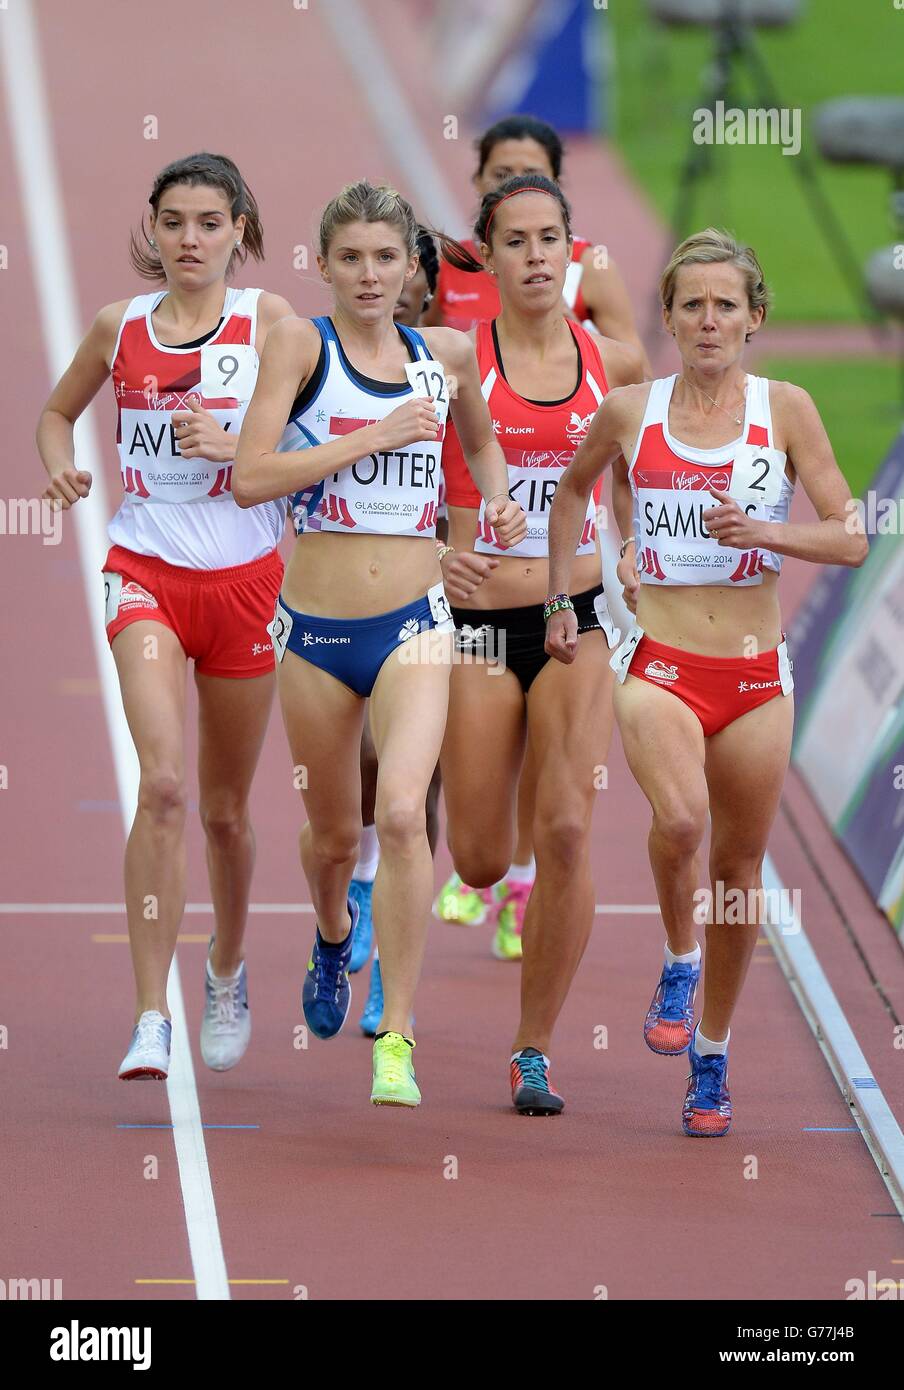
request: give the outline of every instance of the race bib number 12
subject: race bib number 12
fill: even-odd
[[[736,500],[746,502],[754,501],[769,506],[774,506],[780,498],[786,458],[786,453],[770,447],[748,444],[738,446],[733,462],[731,482],[727,492]]]
[[[405,364],[406,374],[415,396],[423,398],[432,398],[437,416],[441,424],[445,423],[448,414],[449,402],[448,386],[444,370],[441,364],[433,360],[420,360]]]

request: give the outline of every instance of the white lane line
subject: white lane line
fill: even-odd
[[[124,915],[126,910],[125,903],[12,903],[0,903],[0,915]],[[251,903],[248,910],[250,914],[269,915],[293,915],[301,913],[313,914],[314,909],[311,903]],[[596,915],[659,915],[660,910],[658,904],[595,904]],[[185,914],[208,915],[213,914],[213,905],[209,903],[186,903]]]
[[[48,105],[31,0],[17,0],[0,18],[0,40],[9,114],[50,380],[55,381],[67,367],[80,339],[75,285],[48,116]],[[173,1048],[167,1088],[191,1255],[198,1299],[230,1299],[230,1293],[205,1149],[177,961],[174,956],[168,982],[168,995],[173,1021]],[[97,663],[125,833],[130,830],[130,814],[137,801],[138,764],[121,704],[115,669],[105,636],[100,573],[109,546],[104,522],[109,513],[101,454],[92,417],[86,411],[76,429],[76,455],[93,476],[92,494],[74,509],[73,516],[94,652]]]
[[[389,66],[380,37],[359,0],[330,0],[319,8],[332,29],[337,46],[345,56],[356,77],[387,150],[404,171],[414,198],[416,189],[417,211],[426,213],[441,229],[454,235],[464,223],[458,201],[449,194],[443,175],[420,131],[421,121],[407,100],[399,80]]]
[[[765,924],[765,930],[786,978],[839,1086],[900,1215],[904,1220],[904,1135],[877,1082],[798,917],[795,912],[795,931],[785,934],[779,922]],[[767,853],[763,867],[763,886],[770,894],[769,903],[790,901],[771,856]]]

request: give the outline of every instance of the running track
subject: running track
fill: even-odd
[[[203,1138],[232,1298],[319,1298],[594,1298],[605,1285],[609,1298],[842,1298],[848,1278],[904,1277],[904,1236],[890,1197],[768,945],[758,946],[735,1027],[732,1074],[736,1129],[719,1145],[690,1145],[679,1132],[685,1062],[656,1058],[643,1047],[639,1028],[658,971],[662,937],[645,850],[647,811],[615,745],[595,821],[597,902],[605,906],[556,1036],[554,1078],[569,1102],[561,1120],[528,1122],[509,1109],[507,1069],[519,974],[489,958],[489,932],[434,926],[418,1006],[418,1076],[426,1101],[416,1114],[369,1106],[370,1049],[354,1027],[367,978],[357,975],[348,1032],[330,1044],[293,1045],[312,916],[256,912],[247,935],[255,1039],[239,1070],[215,1076],[196,1057],[207,916],[186,915],[179,957],[203,1124]],[[293,247],[312,244],[314,210],[351,177],[390,178],[431,218],[445,214],[424,202],[348,67],[347,41],[360,31],[325,20],[322,5],[242,7],[197,0],[189,12],[172,0],[145,11],[85,0],[75,7],[37,5],[37,26],[80,322],[134,286],[124,248],[156,169],[193,148],[224,149],[239,161],[261,202],[269,257],[261,281],[307,314],[326,307],[315,277],[293,268]],[[166,1087],[120,1085],[114,1073],[131,1029],[132,981],[123,914],[16,911],[1,914],[4,1131],[3,1277],[62,1278],[67,1299],[195,1298],[196,1292],[173,1137],[171,1123]],[[55,548],[34,537],[4,537],[2,754],[10,785],[1,795],[6,904],[116,904],[121,898],[123,822],[73,523]],[[879,1085],[902,1118],[902,1053],[893,1049],[893,1013],[904,1019],[904,963],[897,945],[792,777],[770,849],[785,884],[802,889],[804,924]],[[4,314],[20,350],[7,361],[6,497],[32,496],[41,487],[32,429],[49,384],[48,354],[5,107],[0,162],[7,209]],[[623,264],[640,312],[658,266],[662,233],[610,154],[576,148],[567,174],[581,229],[589,226]],[[252,799],[259,846],[254,900],[272,905],[307,901],[294,846],[300,815],[278,716],[274,718]],[[452,200],[464,197],[471,160],[464,141],[444,142],[428,62],[400,0],[382,0],[395,82],[379,98],[388,111],[403,93]],[[116,497],[112,397],[106,392],[95,407],[110,498]],[[208,900],[200,827],[190,822],[189,901]],[[789,564],[783,592],[789,615],[809,577]],[[158,140],[143,138],[145,116],[158,118]],[[158,1159],[157,1179],[144,1177],[148,1155]],[[600,1024],[609,1033],[606,1050],[593,1045]],[[743,1177],[753,1154],[759,1177]]]

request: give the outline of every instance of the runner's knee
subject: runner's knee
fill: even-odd
[[[161,825],[175,825],[184,821],[187,804],[186,788],[183,779],[173,772],[162,769],[142,773],[139,787],[138,808],[150,816],[155,823]]]
[[[421,841],[426,833],[426,816],[424,799],[412,798],[408,793],[393,793],[378,798],[375,810],[375,822],[381,850],[405,854],[412,851]]]
[[[231,797],[202,801],[199,810],[200,819],[207,839],[212,845],[227,847],[246,834],[249,828],[248,807],[244,799]]]
[[[651,835],[659,846],[675,856],[683,856],[695,853],[703,840],[706,826],[706,815],[705,808],[696,809],[686,803],[680,803],[658,810],[654,813]]]

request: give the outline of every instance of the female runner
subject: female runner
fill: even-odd
[[[138,804],[125,855],[126,904],[137,994],[135,1031],[119,1073],[122,1079],[167,1077],[172,1032],[165,989],[185,902],[185,823],[184,710],[187,661],[194,660],[199,709],[199,813],[204,827],[215,927],[206,965],[206,1001],[201,1030],[201,1056],[218,1071],[235,1065],[248,1046],[250,1023],[242,948],[255,850],[247,802],[272,703],[274,658],[266,627],[283,572],[277,546],[284,527],[285,507],[270,502],[242,512],[229,489],[238,434],[256,379],[257,357],[274,322],[293,313],[285,299],[256,289],[228,288],[227,277],[251,255],[262,260],[264,240],[256,203],[233,161],[203,152],[169,164],[157,177],[150,196],[150,231],[130,246],[135,270],[162,288],[103,307],[42,413],[36,438],[50,481],[44,495],[66,509],[90,491],[91,477],[74,462],[73,425],[111,374],[118,408],[117,440],[125,497],[108,530],[113,544],[104,567],[107,630],[140,767]]]
[[[504,543],[517,543],[524,531],[523,513],[507,495],[505,467],[482,396],[472,347],[464,336],[444,328],[421,334],[396,324],[392,315],[404,282],[416,273],[418,226],[410,205],[392,190],[359,183],[343,189],[322,214],[318,265],[336,300],[332,318],[288,321],[271,336],[238,450],[234,488],[240,505],[253,505],[292,492],[299,541],[294,548],[272,625],[282,709],[309,819],[300,836],[301,857],[318,921],[303,991],[305,1017],[316,1036],[331,1037],[342,1028],[351,1002],[348,970],[357,904],[347,898],[361,833],[360,738],[366,698],[378,761],[375,820],[382,853],[372,896],[385,996],[383,1016],[374,1046],[373,1103],[418,1105],[409,1020],[425,942],[433,866],[425,827],[425,797],[437,760],[446,716],[452,627],[434,540],[445,414],[450,407],[449,376],[458,379],[451,412]],[[429,629],[441,632],[438,650]]]
[[[360,970],[367,962],[372,944],[372,890],[379,859],[379,844],[374,819],[378,762],[367,718],[362,731],[361,760],[363,829],[356,863],[349,889],[349,898],[357,901],[359,912],[353,941],[350,974]],[[413,277],[404,284],[394,311],[395,322],[416,328],[435,293],[439,267],[436,242],[429,233],[422,231],[417,240],[418,267]],[[378,947],[374,947],[368,994],[359,1024],[365,1036],[375,1036],[383,1009],[383,990]],[[428,788],[426,803],[426,828],[431,854],[435,855],[439,834],[438,800],[441,782],[438,764]],[[437,522],[437,541],[446,539],[447,527],[445,512],[445,486],[441,478]]]
[[[511,872],[502,883],[483,890],[464,884],[454,872],[437,896],[434,912],[443,920],[479,926],[491,911],[495,918],[494,954],[501,959],[520,959],[523,918],[535,871],[530,825],[533,818],[535,771],[528,755],[519,787],[517,840]],[[496,122],[477,141],[478,165],[472,180],[481,198],[514,176],[539,174],[558,182],[562,172],[563,144],[554,127],[532,116],[513,115]],[[572,319],[611,338],[633,344],[642,350],[628,294],[618,270],[610,258],[605,269],[596,265],[594,245],[575,236],[563,288],[563,303]],[[495,276],[481,266],[477,274],[442,259],[437,292],[423,322],[442,323],[468,331],[476,322],[496,318],[501,308]],[[474,258],[479,258],[475,242],[462,243]],[[470,499],[449,505],[478,505]]]
[[[506,554],[483,507],[450,506],[450,545],[442,564],[463,660],[454,666],[442,766],[450,848],[456,869],[467,884],[486,886],[507,876],[513,847],[516,792],[527,742],[537,777],[532,835],[536,857],[536,881],[527,896],[523,935],[522,1013],[511,1060],[512,1103],[523,1113],[555,1114],[565,1102],[549,1085],[548,1044],[593,924],[594,901],[589,859],[590,822],[595,798],[595,774],[604,765],[612,726],[605,631],[614,638],[602,588],[593,499],[589,500],[574,543],[573,601],[584,638],[579,662],[567,674],[544,654],[548,514],[558,481],[610,386],[641,380],[644,367],[636,347],[598,338],[561,315],[561,296],[572,244],[569,206],[557,184],[539,174],[512,179],[484,197],[474,232],[484,261],[496,278],[503,312],[496,319],[478,326],[476,344],[483,392],[507,460],[510,496],[523,504],[528,516],[527,537]],[[451,431],[444,460],[450,503],[468,479]],[[465,249],[448,248],[464,267],[470,263]],[[503,670],[489,664],[498,655]]]
[[[636,576],[625,556],[626,579],[639,583],[636,624],[610,662],[617,675],[615,708],[629,764],[653,811],[649,851],[667,938],[663,971],[644,1024],[645,1042],[662,1056],[690,1052],[690,1077],[682,1114],[685,1134],[716,1138],[729,1132],[732,1112],[727,1082],[727,1051],[733,1014],[761,923],[761,867],[788,763],[793,723],[792,676],[781,624],[777,586],[783,556],[858,567],[867,553],[866,539],[845,525],[850,494],[815,406],[805,390],[745,373],[743,348],[765,319],[769,295],[756,254],[725,233],[710,228],[681,243],[659,282],[664,319],[683,360],[679,375],[615,392],[607,399],[557,492],[550,528],[550,589],[566,590],[586,498],[612,453],[621,450],[630,463]],[[702,961],[694,924],[701,920],[697,858],[709,812],[711,818],[710,877],[714,903],[732,908],[709,913],[703,1017],[693,1031],[694,999]],[[575,616],[558,596],[548,627],[547,650],[567,665],[581,658]],[[816,523],[789,524],[789,504],[797,477],[820,518]]]

